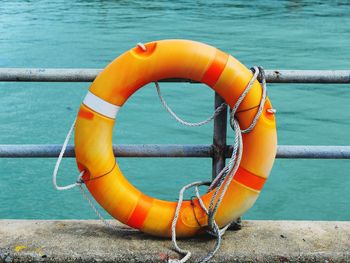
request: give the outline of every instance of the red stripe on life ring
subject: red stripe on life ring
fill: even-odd
[[[127,223],[129,226],[137,229],[141,229],[150,209],[152,205],[154,199],[142,193],[137,204],[134,210],[128,220]]]
[[[266,178],[263,178],[252,173],[248,171],[241,167],[239,167],[233,179],[242,184],[246,186],[255,190],[260,191],[263,187],[264,184],[266,180]]]
[[[229,55],[217,49],[217,51],[214,59],[209,67],[202,77],[201,82],[206,84],[212,87],[215,85],[222,73],[227,63],[229,56]]]

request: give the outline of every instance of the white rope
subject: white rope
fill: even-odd
[[[64,186],[58,186],[57,181],[57,176],[59,168],[60,165],[62,160],[70,138],[74,129],[76,121],[76,118],[73,122],[69,131],[67,134],[61,150],[55,165],[54,170],[52,175],[52,179],[53,183],[55,189],[60,191],[65,190],[67,190],[81,185],[81,178],[84,172],[84,171],[81,172],[78,177],[77,182]]]
[[[184,192],[188,189],[194,186],[197,186],[202,185],[209,182],[200,181],[198,182],[194,182],[184,186],[180,191],[179,194],[179,198],[172,223],[171,229],[172,231],[172,241],[175,248],[177,252],[178,252],[185,255],[181,260],[173,259],[169,259],[169,262],[175,263],[176,262],[184,263],[185,262],[191,257],[191,252],[187,250],[181,249],[178,245],[176,239],[176,226],[179,214],[183,200]]]
[[[172,240],[174,248],[177,252],[185,256],[181,259],[170,259],[169,262],[178,262],[185,263],[191,256],[191,252],[183,249],[178,246],[176,239],[176,226],[180,211],[184,196],[184,192],[190,188],[195,187],[195,192],[201,207],[208,217],[208,225],[209,229],[208,233],[217,237],[217,238],[214,248],[203,258],[198,262],[207,262],[213,257],[220,247],[222,239],[222,237],[229,226],[227,225],[221,229],[220,229],[215,221],[215,216],[218,209],[232,180],[238,169],[241,161],[243,150],[243,146],[242,133],[248,133],[253,130],[262,112],[266,98],[266,83],[263,69],[258,67],[253,68],[254,73],[252,78],[232,109],[230,117],[230,123],[235,135],[234,137],[233,152],[231,157],[228,163],[211,183],[201,181],[197,182],[191,183],[183,187],[180,191],[177,205],[172,223]],[[237,110],[258,77],[260,72],[261,76],[262,95],[258,110],[254,118],[248,128],[241,130],[239,123],[235,116]],[[209,184],[208,191],[215,189],[208,208],[205,205],[199,193],[199,186]],[[181,120],[167,105],[161,95],[159,85],[156,81],[157,92],[166,110],[179,122],[188,126],[199,126]],[[205,124],[214,118],[218,112],[217,109],[213,116],[202,122],[201,125]],[[215,200],[220,191],[220,195],[215,203]],[[224,105],[223,103],[220,107]]]
[[[113,225],[110,224],[102,215],[98,210],[96,206],[93,202],[90,197],[86,192],[81,184],[78,186],[84,197],[86,199],[90,206],[96,214],[101,221],[109,228],[115,230],[117,230],[117,227]]]
[[[213,120],[218,114],[225,109],[227,105],[226,103],[222,103],[220,106],[216,108],[215,112],[209,117],[203,121],[192,123],[193,122],[188,122],[180,118],[168,105],[165,101],[161,93],[159,83],[157,82],[155,82],[156,89],[161,102],[170,115],[178,122],[186,126],[193,127],[201,126],[206,124]]]

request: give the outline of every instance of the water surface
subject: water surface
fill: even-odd
[[[346,1],[173,1],[70,1],[66,0],[46,1],[29,1],[2,1],[0,8],[0,67],[102,68],[117,56],[137,43],[170,38],[183,38],[205,42],[231,54],[248,66],[260,65],[268,69],[350,69],[350,4]],[[256,219],[279,219],[350,220],[350,162],[346,160],[279,160],[275,162],[272,173],[256,205],[246,214],[245,218]],[[0,144],[58,144],[62,143],[90,83],[0,83]],[[275,84],[268,87],[268,93],[277,112],[279,145],[349,145],[350,121],[350,85],[297,85]],[[0,218],[97,218],[77,189],[58,193],[52,188],[51,177],[55,159],[0,159]],[[148,85],[133,96],[120,111],[113,143],[190,143],[211,144],[213,125],[197,128],[189,128],[178,125],[164,110],[158,99],[153,85]],[[143,191],[155,197],[174,200],[181,186],[192,181],[211,178],[211,159],[134,159],[118,158],[121,169],[130,181]],[[203,85],[179,84],[162,84],[164,96],[178,114],[189,121],[197,121],[206,118],[213,110],[213,92]],[[60,184],[71,183],[78,173],[73,158],[63,163],[59,179]]]

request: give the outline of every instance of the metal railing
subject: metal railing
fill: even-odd
[[[10,81],[41,82],[92,82],[103,69],[55,69],[33,68],[0,68],[0,81]],[[350,70],[265,70],[266,80],[269,83],[327,83],[350,84]],[[190,79],[168,79],[162,81],[179,82],[192,82]]]
[[[233,149],[226,144],[227,118],[227,109],[216,116],[214,120],[213,145],[159,145],[155,144],[141,145],[113,145],[114,154],[120,157],[189,157],[212,158],[212,173],[214,177],[225,166],[225,159],[229,157]],[[12,81],[17,82],[92,82],[103,69],[33,69],[11,68],[0,68],[0,82]],[[267,83],[297,83],[350,84],[350,70],[265,70]],[[301,158],[324,159],[350,159],[350,146],[312,146],[306,145],[294,146],[280,145],[277,151],[276,158]],[[31,145],[0,145],[0,158],[43,158],[58,157],[62,145]],[[64,157],[74,157],[75,155],[73,146],[69,144]],[[194,82],[187,79],[166,79],[159,82]],[[215,109],[222,104],[223,99],[217,94],[215,94]]]

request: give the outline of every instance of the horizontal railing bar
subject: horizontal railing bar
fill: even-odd
[[[331,84],[350,84],[350,70],[266,70],[266,81],[272,83],[298,83]]]
[[[192,145],[152,144],[141,144],[137,145],[113,145],[113,151],[115,156],[122,157],[212,157],[212,147],[209,145]],[[14,158],[39,157],[44,158],[57,157],[61,151],[62,145],[32,145],[0,145],[0,158]],[[68,145],[65,152],[65,157],[75,157],[74,146],[72,145]]]
[[[283,158],[296,159],[300,158],[305,159],[350,159],[350,146],[319,146],[297,145],[282,145],[278,147],[277,158]]]
[[[92,82],[103,69],[84,69],[80,68],[74,69],[30,68],[0,68],[0,81],[12,81],[19,82],[17,81],[33,82]],[[272,83],[346,83],[350,83],[350,70],[265,70],[267,82]],[[175,78],[173,79],[159,80],[165,82],[194,82],[188,79],[181,79]]]
[[[183,145],[161,144],[144,144],[134,145],[114,145],[113,148],[114,154],[119,157],[166,157],[170,158],[175,157],[189,157],[212,158],[214,153],[212,145]],[[278,148],[276,158],[288,158],[295,159],[299,158],[308,159],[350,159],[350,146],[318,146],[300,145],[296,146],[286,145],[280,145]],[[53,158],[58,156],[62,146],[60,145],[0,145],[0,158]],[[69,145],[65,153],[65,157],[75,157],[74,147]],[[226,152],[226,157],[229,158],[232,152],[232,147],[228,145]]]

